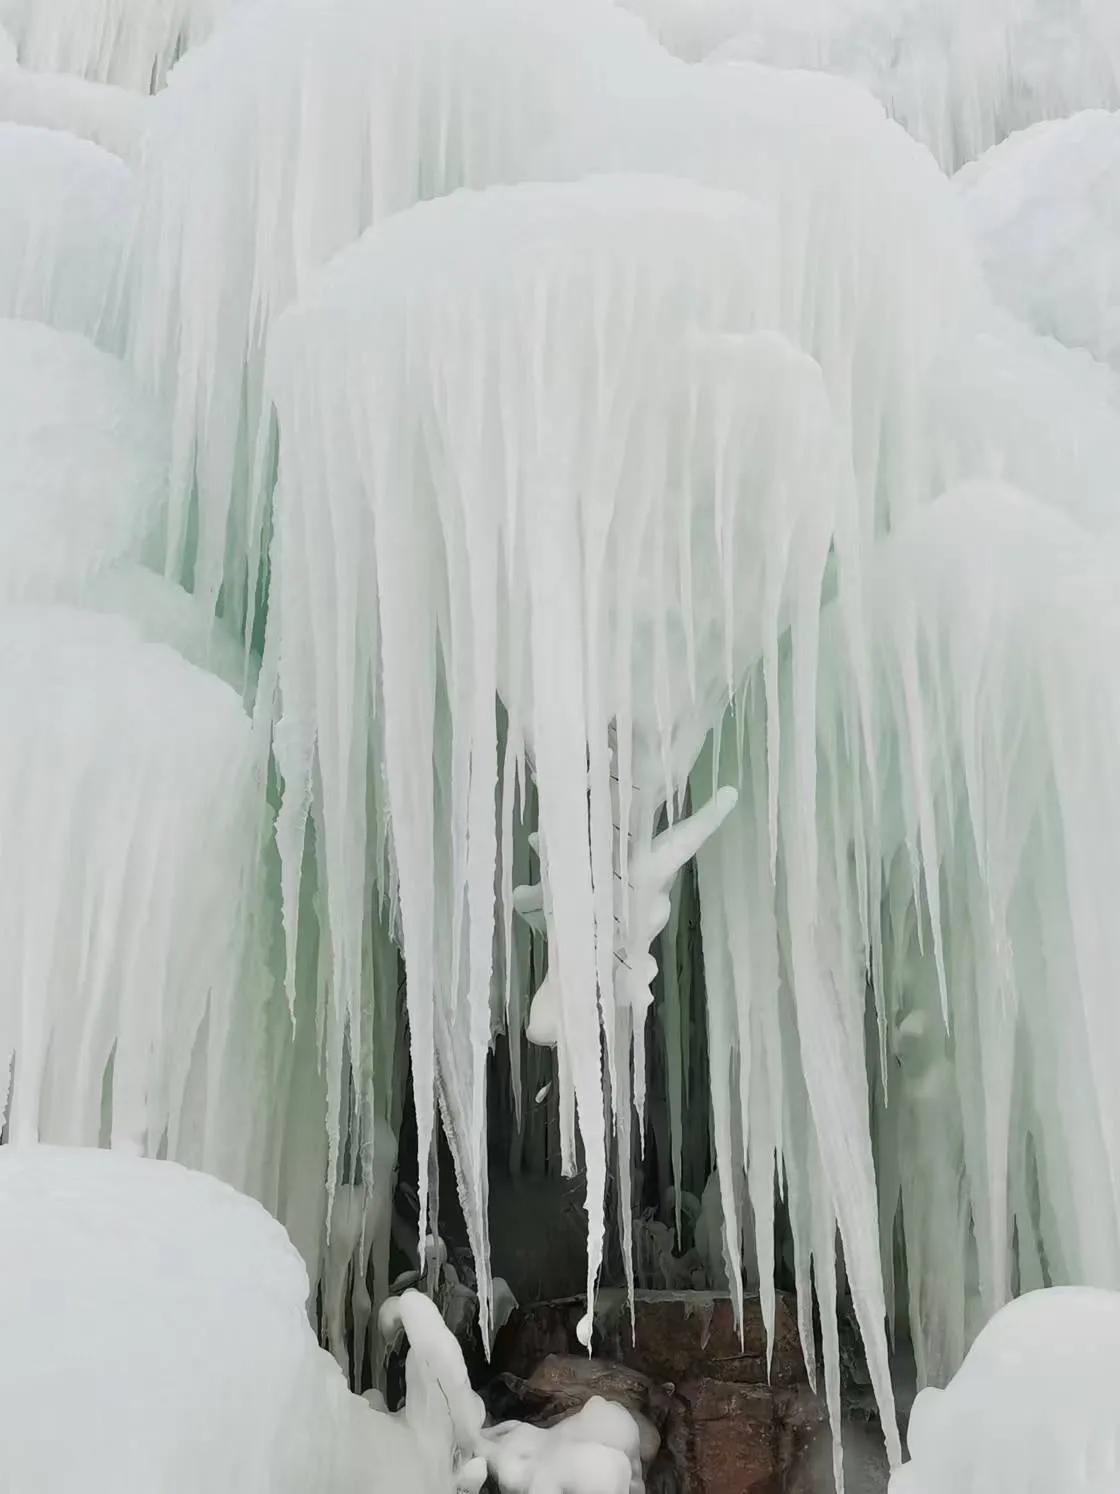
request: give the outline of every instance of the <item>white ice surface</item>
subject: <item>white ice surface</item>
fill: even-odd
[[[305,1309],[308,1287],[306,1269],[281,1228],[260,1206],[210,1178],[174,1165],[102,1151],[8,1146],[0,1148],[0,1486],[4,1494],[220,1494],[361,1494],[380,1489],[405,1494],[451,1494],[450,1486],[426,1481],[411,1431],[350,1393],[336,1364],[316,1343]]]

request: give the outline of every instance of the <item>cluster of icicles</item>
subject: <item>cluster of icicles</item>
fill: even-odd
[[[7,1137],[130,1146],[216,1171],[275,1210],[334,1301],[353,1258],[384,1273],[406,1040],[421,1159],[441,1123],[450,1145],[488,1324],[487,1053],[508,1033],[514,1107],[523,1107],[521,1035],[550,1049],[562,1164],[585,1174],[591,1299],[612,1214],[630,1261],[631,1162],[660,1106],[678,1174],[685,1118],[680,902],[698,897],[708,1061],[706,1096],[730,1281],[741,1307],[741,1238],[752,1235],[771,1324],[776,1192],[789,1218],[807,1364],[817,1293],[829,1406],[838,1412],[837,1243],[895,1459],[888,1335],[907,1318],[923,1381],[951,1374],[979,1326],[1014,1292],[1055,1280],[1120,1287],[1120,929],[1110,904],[1120,865],[1120,548],[1120,231],[1103,207],[1120,188],[1120,118],[1120,88],[1120,19],[1095,0],[919,4],[652,0],[626,9],[601,0],[0,0],[0,696],[0,1055]],[[652,1037],[666,1093],[646,1096]]]

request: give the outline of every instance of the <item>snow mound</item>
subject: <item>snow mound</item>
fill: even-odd
[[[306,1315],[307,1272],[282,1229],[260,1206],[213,1179],[177,1166],[108,1152],[5,1146],[0,1153],[0,1370],[0,1492],[84,1490],[97,1494],[157,1489],[162,1494],[199,1494],[236,1489],[245,1494],[356,1494],[373,1489],[448,1494],[448,1488],[426,1482],[408,1429],[351,1394],[332,1359],[317,1346]]]
[[[118,337],[116,298],[132,201],[132,178],[121,160],[107,151],[63,132],[7,123],[0,125],[0,261],[0,315],[33,319],[89,336],[111,348]]]
[[[969,221],[978,241],[991,290],[998,300],[1038,331],[1072,347],[1085,349],[1120,373],[1120,113],[1091,111],[1021,131],[960,173],[957,179]]]
[[[0,66],[0,121],[63,130],[92,142],[126,160],[137,152],[147,112],[145,99],[125,89],[57,74],[35,73],[13,64]]]
[[[184,52],[204,39],[239,0],[0,0],[0,23],[6,25],[16,42],[21,65],[35,71],[70,74],[98,83],[117,85],[145,95],[161,88],[171,67]]]
[[[0,602],[76,595],[90,576],[124,557],[138,559],[156,551],[166,498],[168,470],[168,434],[155,403],[139,388],[126,365],[80,336],[30,321],[0,320],[0,515],[6,542],[0,555]]]
[[[380,0],[274,0],[239,7],[212,41],[184,59],[157,103],[140,186],[141,218],[136,252],[136,317],[131,350],[138,369],[174,404],[173,501],[181,547],[185,545],[195,480],[198,486],[196,591],[212,606],[223,583],[228,609],[252,603],[269,475],[267,410],[259,392],[264,343],[271,320],[305,287],[311,274],[370,225],[418,201],[468,186],[519,179],[542,140],[584,110],[589,99],[643,58],[660,55],[634,19],[597,0]]]
[[[958,1373],[946,1389],[921,1391],[912,1410],[908,1437],[911,1461],[891,1477],[890,1494],[988,1494],[997,1489],[1021,1494],[1111,1494],[1120,1484],[1120,1409],[1115,1392],[1116,1365],[1120,1357],[1120,1293],[1081,1288],[1056,1288],[1029,1293],[1003,1309],[980,1333]]]

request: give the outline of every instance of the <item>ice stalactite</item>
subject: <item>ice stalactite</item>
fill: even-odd
[[[604,1188],[612,1138],[629,1158],[632,1096],[641,1115],[649,941],[670,910],[651,911],[637,887],[647,866],[652,899],[669,876],[668,842],[717,825],[731,799],[653,841],[659,805],[675,816],[693,763],[747,670],[762,659],[767,690],[777,689],[779,636],[789,631],[799,672],[813,679],[816,625],[830,543],[850,556],[858,527],[854,480],[818,366],[769,326],[781,312],[774,218],[739,195],[640,176],[459,195],[398,216],[338,258],[276,328],[269,370],[282,432],[270,649],[278,668],[277,762],[284,780],[281,851],[287,867],[290,930],[309,808],[314,818],[332,944],[333,1020],[361,1031],[359,972],[365,914],[355,870],[376,863],[388,838],[403,939],[421,1156],[430,1142],[437,1086],[486,1297],[484,1059],[490,1041],[498,845],[508,845],[513,781],[533,773],[551,973],[531,1020],[556,1041],[562,1154],[575,1168],[577,1119],[588,1186],[590,1294],[601,1266]],[[498,760],[496,695],[506,715],[505,757]],[[384,752],[384,787],[366,767]],[[777,777],[766,796],[776,814]]]
[[[138,150],[147,114],[147,100],[126,89],[58,74],[36,73],[14,64],[5,64],[0,56],[0,121],[65,131],[90,141],[126,160],[133,158]]]
[[[890,1222],[900,1188],[911,1327],[924,1376],[936,1381],[952,1371],[976,1328],[1019,1290],[1058,1280],[1116,1286],[1120,1267],[1116,1103],[1105,1074],[1120,1058],[1114,999],[1120,950],[1101,891],[1111,883],[1118,807],[1108,765],[1119,706],[1106,663],[1118,614],[1114,540],[1103,545],[1061,515],[1009,490],[971,486],[943,496],[884,546],[874,571],[869,629],[880,677],[880,763],[881,961],[878,980],[888,1056],[876,1125],[888,1166],[881,1201]],[[998,575],[986,562],[999,554]]]
[[[636,20],[596,0],[573,0],[561,8],[541,0],[501,0],[483,7],[469,0],[274,0],[238,6],[218,35],[185,59],[156,103],[140,184],[140,222],[134,257],[133,362],[173,407],[172,530],[166,565],[173,576],[193,568],[194,588],[208,605],[223,604],[238,619],[253,606],[272,472],[269,410],[260,393],[263,351],[270,323],[306,286],[313,272],[369,226],[423,198],[525,176],[532,152],[632,67],[661,55]]]
[[[131,175],[119,157],[60,131],[0,123],[0,198],[5,205],[0,221],[0,315],[33,319],[86,335],[111,349],[118,345],[120,279],[133,199]]]
[[[1089,111],[1023,131],[963,170],[956,178],[971,227],[976,234],[992,293],[1000,302],[1038,332],[1073,348],[1084,349],[1120,376],[1120,218],[1115,205],[1120,178],[1120,113]]]
[[[0,0],[0,25],[6,26],[15,43],[22,66],[38,72],[69,74],[97,83],[116,85],[145,95],[163,87],[168,71],[182,54],[206,38],[239,0]]]
[[[451,1483],[427,1475],[435,1428],[376,1411],[349,1391],[334,1362],[317,1345],[304,1310],[308,1287],[306,1269],[281,1228],[260,1206],[213,1179],[171,1164],[93,1150],[8,1145],[0,1149],[0,1314],[5,1330],[0,1366],[0,1430],[5,1452],[0,1479],[5,1490],[37,1488],[97,1490],[158,1488],[170,1494],[235,1487],[247,1494],[361,1494],[373,1487],[427,1494],[450,1494]]]
[[[693,61],[747,60],[786,69],[809,69],[848,78],[866,88],[950,173],[1025,126],[1087,109],[1120,106],[1120,23],[1109,0],[990,0],[982,7],[965,0],[724,0],[624,0],[672,50]]]

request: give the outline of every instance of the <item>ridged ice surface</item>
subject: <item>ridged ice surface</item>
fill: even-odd
[[[0,24],[6,27],[14,41],[22,65],[35,71],[71,74],[94,82],[118,85],[143,94],[157,91],[165,83],[168,70],[183,53],[204,39],[239,0],[0,0]]]
[[[420,1443],[409,1428],[352,1396],[333,1361],[317,1345],[304,1310],[308,1287],[305,1267],[281,1228],[260,1206],[210,1178],[167,1163],[87,1150],[9,1146],[0,1149],[0,1326],[0,1433],[4,1447],[0,1486],[4,1494],[81,1488],[99,1494],[148,1489],[174,1494],[236,1489],[248,1494],[360,1494],[375,1469],[378,1486],[423,1494],[444,1494],[444,1488],[427,1478]]]
[[[57,130],[7,123],[0,124],[0,199],[5,207],[0,219],[0,316],[36,319],[63,329],[82,333],[111,347],[118,339],[119,282],[132,202],[130,173],[118,157],[92,144]]]

